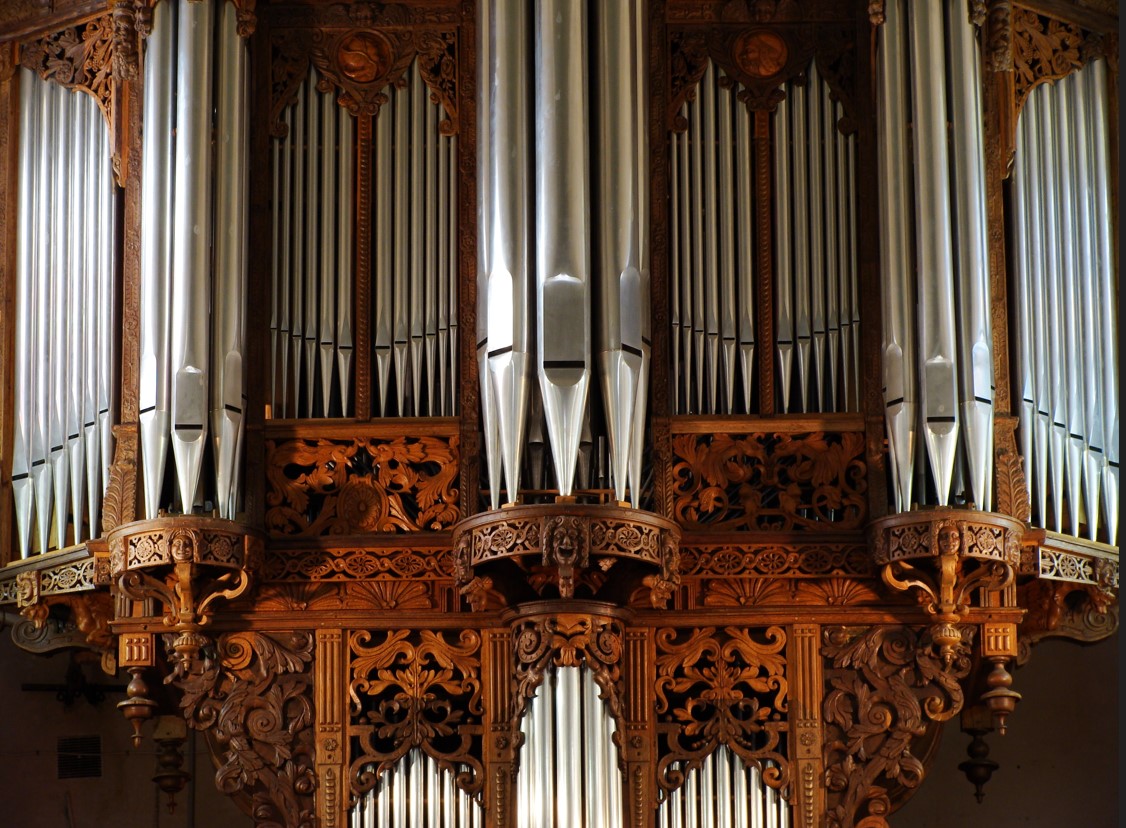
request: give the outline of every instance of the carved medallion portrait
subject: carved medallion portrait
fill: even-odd
[[[382,36],[375,32],[367,31],[358,31],[345,36],[340,42],[337,49],[337,61],[342,73],[351,80],[358,83],[371,83],[382,77],[392,65],[392,49],[390,43]]]
[[[780,73],[786,64],[789,50],[785,40],[779,35],[769,31],[759,30],[744,33],[735,41],[734,58],[739,68],[752,77],[761,78],[768,78]]]

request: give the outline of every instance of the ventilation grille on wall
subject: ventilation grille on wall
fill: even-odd
[[[101,740],[99,735],[90,736],[60,737],[57,743],[57,779],[100,778],[102,774]]]

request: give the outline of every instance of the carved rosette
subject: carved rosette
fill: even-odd
[[[222,519],[181,516],[134,522],[118,527],[108,534],[111,572],[118,589],[134,601],[155,599],[164,606],[164,623],[179,633],[176,646],[175,670],[169,681],[184,672],[199,670],[197,658],[200,648],[211,642],[199,632],[208,623],[217,602],[237,599],[249,590],[255,573],[261,569],[263,539],[260,533],[243,525]]]
[[[662,608],[679,580],[679,530],[674,523],[651,513],[623,506],[556,503],[514,507],[476,515],[457,524],[452,531],[456,551],[455,576],[462,593],[472,598],[478,591],[496,586],[510,602],[551,596],[549,589],[567,600],[579,593],[588,598],[627,597],[637,588],[648,588],[652,606]]]
[[[894,591],[912,593],[934,619],[931,634],[946,664],[954,657],[959,637],[958,621],[969,611],[971,598],[976,589],[1000,590],[1012,584],[1020,559],[1024,524],[1008,516],[966,509],[936,508],[898,514],[875,520],[870,527],[876,565],[881,566],[884,583]]]
[[[202,671],[178,676],[175,685],[183,691],[181,709],[190,727],[205,733],[218,766],[215,781],[221,792],[248,800],[255,825],[282,828],[314,828],[316,822],[313,798],[317,783],[314,756],[314,724],[312,692],[313,635],[305,632],[273,633],[246,631],[219,636],[215,659],[205,660]]]
[[[786,788],[791,781],[787,747],[789,690],[785,659],[786,633],[778,626],[763,629],[706,627],[689,630],[666,628],[656,630],[656,679],[655,690],[658,744],[658,783],[665,793],[681,786],[688,774],[722,743],[740,757],[745,764],[761,767],[764,782],[774,788]]]
[[[823,630],[822,651],[827,689],[822,705],[825,728],[823,751],[827,802],[824,824],[833,828],[887,828],[893,788],[913,789],[922,782],[926,770],[918,745],[933,728],[957,715],[963,706],[963,693],[959,681],[968,675],[971,666],[970,643],[975,627],[966,627],[955,645],[950,662],[938,657],[929,631],[903,626],[878,626],[867,628],[834,627]]]
[[[545,612],[534,604],[512,626],[514,668],[511,680],[511,705],[510,728],[515,737],[517,748],[524,742],[518,727],[530,701],[552,667],[587,667],[600,690],[599,698],[606,703],[608,711],[616,721],[618,734],[625,732],[624,707],[624,686],[622,672],[624,649],[624,626],[607,605],[576,602],[574,612]],[[620,735],[615,737],[621,757]]]
[[[453,772],[457,785],[472,795],[480,794],[484,784],[481,731],[484,709],[481,688],[481,637],[474,631],[449,632],[400,630],[385,633],[353,632],[348,639],[350,661],[348,695],[350,701],[348,733],[352,749],[349,776],[352,794],[359,796],[375,787],[380,777],[414,748],[437,760],[439,767]]]

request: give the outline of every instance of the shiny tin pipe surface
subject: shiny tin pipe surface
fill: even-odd
[[[408,292],[398,300],[407,303],[406,310],[409,329],[410,400],[409,409],[415,416],[423,416],[422,399],[422,373],[424,346],[426,303],[425,280],[426,248],[433,243],[425,237],[425,201],[432,196],[425,188],[425,158],[426,102],[425,87],[419,74],[416,63],[409,71],[410,140],[409,197],[409,275]]]
[[[910,508],[914,473],[917,400],[914,324],[914,293],[908,224],[911,208],[907,186],[907,136],[905,36],[905,13],[902,0],[891,0],[885,7],[885,24],[881,27],[878,54],[878,105],[877,112],[879,176],[878,202],[881,246],[880,256],[883,321],[882,360],[886,424],[890,449],[896,509],[902,511]]]
[[[775,194],[774,242],[775,246],[775,282],[774,286],[776,343],[778,366],[778,383],[783,413],[789,412],[794,340],[793,273],[790,159],[793,153],[790,143],[790,97],[785,97],[779,104],[772,118],[774,145],[774,180],[772,190]],[[744,325],[752,329],[754,314],[750,299],[754,295],[751,242],[754,227],[751,211],[752,172],[750,146],[750,114],[739,111],[737,118],[739,128],[738,149],[739,188],[743,219],[740,224],[741,272],[744,295],[740,317],[741,342]],[[750,410],[750,374],[744,367],[744,380],[748,414]]]
[[[807,155],[806,88],[802,84],[790,83],[788,89],[792,121],[793,237],[798,240],[810,239],[808,159]],[[810,363],[812,332],[810,285],[810,248],[803,240],[793,246],[794,268],[794,327],[797,345],[798,382],[802,412],[809,412],[808,390],[813,369]]]
[[[980,59],[974,28],[963,8],[951,3],[947,8],[947,37],[951,82],[949,86],[952,129],[951,150],[956,224],[959,316],[959,364],[963,444],[968,461],[973,502],[987,512],[991,507],[991,488],[993,461],[993,355],[990,313],[991,304],[988,265],[986,198]]]
[[[391,104],[383,107],[374,125],[375,139],[375,236],[379,241],[374,252],[375,331],[373,336],[377,388],[381,416],[387,413],[393,354],[395,326],[393,299],[396,266],[401,265],[398,238],[402,216],[398,213],[399,200],[395,195],[395,170],[393,166],[392,137],[396,115],[395,103],[399,92],[391,91]]]
[[[703,238],[703,268],[701,274],[704,288],[705,378],[705,412],[717,413],[720,353],[718,247],[717,233],[721,222],[717,209],[716,177],[717,173],[716,120],[716,85],[718,69],[710,60],[700,84],[701,147],[703,164],[702,179],[703,215],[710,217]]]
[[[90,167],[89,156],[97,150],[95,136],[88,132],[87,106],[95,102],[84,93],[76,92],[72,95],[72,125],[74,145],[70,167],[71,182],[70,215],[67,230],[70,266],[68,304],[68,397],[66,431],[70,470],[70,510],[73,527],[73,543],[84,541],[83,518],[85,509],[86,457],[84,418],[84,399],[86,373],[85,322],[83,309],[94,302],[86,294],[87,271],[87,252],[91,245],[86,233],[91,229],[89,220],[84,220]]]
[[[813,354],[812,359],[813,386],[818,411],[825,411],[825,390],[827,383],[826,346],[826,266],[825,255],[824,174],[821,147],[823,140],[822,83],[815,60],[810,64],[809,83],[806,101],[808,117],[808,135],[807,154],[809,169],[807,204],[809,213],[810,281],[810,306]]]
[[[585,71],[586,3],[573,0],[544,0],[536,5],[536,64],[535,101],[537,132],[535,173],[537,226],[536,253],[537,369],[560,495],[571,495],[590,374],[591,351],[589,237],[588,162],[586,136],[587,105]]]
[[[178,7],[177,76],[178,88],[193,90],[177,97],[172,249],[171,364],[172,444],[182,509],[191,513],[202,468],[207,426],[209,359],[210,240],[211,164],[210,160],[212,65],[212,8],[210,4],[180,0]]]
[[[755,253],[754,242],[755,234],[753,186],[754,173],[751,116],[745,105],[734,101],[737,232],[737,335],[743,396],[741,413],[751,413],[754,372],[756,298],[754,261]],[[788,101],[784,97],[773,116],[775,144],[775,182],[771,190],[776,194],[775,239],[775,263],[776,333],[783,412],[788,411],[790,370],[793,343],[792,274],[790,237],[790,212],[788,128]]]
[[[55,115],[58,132],[58,152],[52,173],[54,192],[52,245],[54,250],[51,285],[50,390],[49,453],[52,470],[54,514],[54,547],[60,549],[66,546],[68,518],[69,460],[67,433],[68,357],[68,328],[67,311],[70,276],[69,226],[72,220],[69,214],[72,176],[70,165],[75,148],[72,137],[74,93],[59,87],[55,95]]]
[[[332,407],[332,391],[336,357],[338,250],[337,244],[338,228],[345,220],[336,214],[339,203],[337,195],[339,149],[337,139],[337,107],[334,92],[321,94],[320,103],[320,120],[321,142],[320,154],[321,176],[320,206],[321,214],[319,247],[320,251],[318,352],[320,359],[320,411],[323,417],[329,417]]]
[[[913,3],[909,29],[911,49],[912,102],[914,130],[916,202],[929,208],[915,211],[916,242],[918,257],[919,346],[922,371],[924,436],[939,505],[948,503],[959,432],[957,397],[952,243],[950,214],[949,169],[946,134],[946,93],[942,14],[938,2]]]
[[[298,88],[297,99],[292,111],[291,133],[292,159],[293,168],[292,181],[291,237],[292,241],[291,260],[290,343],[292,350],[292,394],[287,413],[294,417],[300,416],[299,406],[303,388],[302,374],[305,315],[304,311],[306,270],[305,244],[307,219],[306,212],[305,176],[306,158],[306,105],[311,106],[317,92],[305,79]]]
[[[293,164],[293,105],[284,110],[282,117],[286,135],[279,140],[280,191],[279,244],[279,280],[277,301],[279,317],[278,324],[278,394],[273,416],[284,417],[288,412],[290,329],[291,264],[292,188]]]
[[[823,210],[825,226],[825,298],[827,339],[826,370],[827,378],[824,388],[826,399],[824,410],[837,411],[837,388],[840,351],[840,316],[839,293],[841,263],[838,244],[838,211],[840,171],[836,162],[835,144],[838,133],[834,107],[827,82],[821,84],[823,126],[821,142],[824,176]]]
[[[317,308],[322,274],[319,267],[320,226],[323,222],[320,178],[322,137],[320,133],[322,94],[316,88],[317,76],[311,65],[306,82],[309,90],[306,108],[306,134],[305,159],[306,169],[305,224],[304,316],[302,341],[304,373],[305,417],[313,417],[315,398],[315,380],[317,372]]]
[[[716,90],[717,124],[717,150],[718,200],[717,217],[719,221],[719,293],[720,339],[723,361],[721,406],[724,413],[734,413],[737,409],[734,402],[736,367],[736,316],[737,312],[736,281],[736,254],[735,245],[736,209],[734,187],[734,154],[733,107],[738,105],[733,88],[726,89],[721,87]]]
[[[353,348],[354,239],[355,205],[354,200],[355,137],[356,121],[345,107],[337,106],[339,151],[338,162],[338,199],[336,211],[337,237],[336,334],[339,392],[342,417],[351,416],[350,400]]]

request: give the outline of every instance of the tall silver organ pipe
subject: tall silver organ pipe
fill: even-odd
[[[534,93],[537,140],[535,149],[536,233],[536,366],[560,495],[571,495],[590,378],[591,364],[591,288],[587,137],[586,50],[586,3],[567,0],[546,0],[536,5],[535,23],[536,67]]]
[[[993,466],[993,363],[985,197],[985,176],[982,120],[980,55],[974,29],[966,8],[956,2],[946,5],[950,76],[950,104],[952,129],[951,152],[954,188],[954,213],[956,219],[960,365],[960,391],[963,443],[968,460],[972,498],[979,508],[988,511],[991,507],[991,486]]]
[[[455,771],[440,768],[436,760],[416,747],[392,767],[386,770],[374,788],[359,799],[350,814],[350,828],[480,828],[483,824],[483,810],[470,796],[455,785]]]
[[[509,503],[517,499],[534,346],[533,275],[529,254],[531,153],[528,102],[529,33],[526,4],[517,0],[482,0],[479,9],[480,65],[477,102],[482,122],[479,139],[479,238],[477,340],[484,428],[493,508],[500,506],[501,470]]]
[[[922,372],[923,433],[939,506],[948,504],[959,430],[955,335],[952,236],[950,213],[949,170],[946,131],[946,93],[942,11],[940,3],[929,0],[913,5],[910,18],[911,94],[914,129],[915,191],[918,208],[915,212],[916,240],[918,260],[918,307],[920,359]]]
[[[194,91],[176,96],[176,138],[174,151],[172,260],[171,369],[172,445],[181,506],[188,513],[194,505],[202,468],[207,425],[210,347],[208,313],[210,285],[211,193],[210,121],[212,80],[212,7],[210,3],[180,0],[178,7],[177,54],[177,87]]]
[[[635,431],[643,431],[645,419],[644,378],[648,370],[649,346],[644,323],[649,317],[647,213],[649,209],[646,92],[638,66],[643,64],[647,43],[643,4],[635,0],[600,5],[594,10],[596,38],[595,52],[599,162],[597,179],[599,236],[598,265],[595,271],[599,308],[596,344],[610,446],[614,490],[617,501],[624,501],[631,466],[640,470],[641,441]],[[638,473],[630,489],[634,506],[638,505]]]
[[[879,31],[878,71],[879,227],[881,279],[884,325],[883,347],[884,413],[891,464],[896,509],[902,511],[911,508],[911,488],[914,477],[915,436],[917,432],[918,400],[915,384],[914,296],[909,221],[911,207],[908,186],[908,136],[906,132],[906,84],[905,17],[902,0],[890,0],[885,5],[884,24]]]
[[[1034,510],[1040,523],[1051,529],[1116,544],[1118,443],[1115,278],[1109,239],[1111,223],[1106,118],[1105,66],[1097,60],[1080,71],[1050,85],[1039,85],[1028,95],[1017,129],[1017,151],[1013,172],[1015,265],[1018,341],[1017,374],[1021,387],[1021,439]]]
[[[112,380],[112,348],[104,344],[103,330],[112,329],[112,315],[98,325],[98,314],[114,303],[113,246],[115,218],[107,125],[94,97],[44,80],[30,70],[21,68],[16,241],[14,420],[11,472],[17,540],[22,557],[83,542],[98,535],[98,514],[104,489],[103,454],[113,450],[103,437],[99,412],[109,413],[108,390]]]
[[[790,806],[776,790],[764,783],[760,767],[746,764],[724,745],[720,745],[704,759],[700,766],[688,772],[683,786],[673,791],[657,810],[658,828],[789,828],[791,823]]]
[[[215,200],[215,289],[213,307],[215,337],[212,355],[211,423],[216,465],[217,505],[220,517],[231,519],[235,517],[238,501],[239,447],[244,432],[245,384],[243,357],[246,316],[246,280],[247,154],[248,150],[246,48],[236,29],[236,8],[225,2],[221,8],[219,31],[216,182],[218,189]]]
[[[618,761],[618,752],[613,740],[617,725],[599,696],[600,692],[591,672],[584,667],[562,667],[549,670],[527,707],[521,725],[524,741],[520,749],[516,786],[516,824],[530,828],[612,828],[623,824],[622,779]]]

